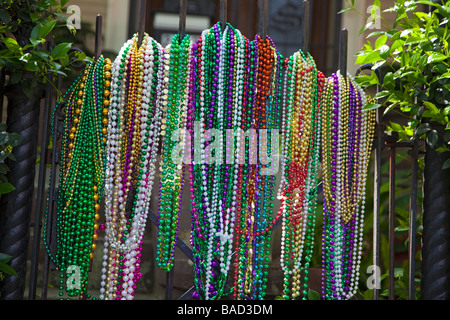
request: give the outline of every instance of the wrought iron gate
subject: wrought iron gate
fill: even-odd
[[[394,268],[395,192],[396,153],[399,149],[408,148],[411,159],[411,187],[409,217],[408,272],[408,299],[415,300],[415,277],[417,270],[415,259],[416,245],[416,235],[418,210],[417,206],[419,171],[418,165],[422,147],[417,136],[411,142],[397,142],[395,138],[386,134],[382,119],[382,111],[378,110],[376,135],[373,147],[374,202],[373,207],[373,265],[380,266],[380,234],[381,206],[380,191],[383,181],[382,166],[385,161],[389,161],[389,201],[388,217],[389,253],[389,286],[388,299],[394,299]],[[48,82],[46,87],[44,103],[44,122],[42,123],[40,160],[38,175],[37,198],[32,226],[33,234],[31,249],[31,262],[29,277],[28,299],[35,299],[37,294],[42,299],[47,299],[49,280],[49,274],[54,268],[50,260],[46,256],[43,267],[42,292],[38,294],[38,280],[40,264],[39,258],[41,251],[41,233],[43,217],[42,213],[46,195],[46,189],[47,165],[52,172],[56,172],[59,162],[57,155],[60,130],[55,130],[55,135],[51,138],[49,130],[49,124],[51,113],[55,104],[52,85]],[[447,284],[448,274],[438,275],[435,271],[430,272],[432,261],[436,261],[436,255],[446,262],[450,258],[446,249],[450,239],[446,239],[441,245],[442,250],[425,241],[423,247],[422,288],[426,292],[421,295],[426,299],[440,299],[449,297],[449,289]],[[192,299],[193,287],[179,297],[173,297],[174,279],[174,269],[166,274],[166,289],[165,296],[166,300],[179,299]],[[347,68],[347,30],[342,29],[339,47],[339,68],[345,75]],[[429,234],[441,232],[443,227],[448,228],[449,224],[444,217],[437,219],[430,216]],[[51,224],[58,191],[54,180],[49,182],[50,187],[49,191],[50,205],[49,210],[49,223]],[[101,38],[102,30],[102,18],[99,14],[97,18],[95,53],[97,57],[101,54],[102,44]],[[180,0],[180,34],[185,33],[186,1]],[[192,251],[188,245],[179,237],[177,246],[188,259],[193,260]],[[267,29],[267,1],[261,1],[261,14],[263,18],[262,33]],[[140,33],[143,34],[145,23],[145,1],[141,0]],[[221,1],[221,22],[227,21],[227,1]],[[427,182],[430,188],[435,188],[437,194],[446,191],[437,189],[439,185],[430,178]],[[149,216],[152,223],[157,226],[159,221],[156,213],[150,211]],[[373,299],[380,299],[380,289],[376,286],[373,290]],[[307,50],[308,28],[304,27],[304,49]],[[56,115],[56,128],[61,128],[62,113]],[[303,2],[307,18],[309,7],[309,1],[305,0]],[[59,91],[62,85],[61,79],[55,85]],[[362,66],[358,72],[362,72],[371,66]],[[53,143],[53,149],[47,148],[51,139]],[[309,24],[308,19],[303,19],[304,26]],[[438,161],[434,156],[428,161]],[[48,232],[48,237],[52,237],[52,232]],[[0,89],[4,88],[0,82]],[[3,92],[0,100],[3,101]],[[448,195],[443,195],[447,198],[448,204]],[[424,229],[424,240],[426,233]],[[449,268],[445,266],[444,271]]]

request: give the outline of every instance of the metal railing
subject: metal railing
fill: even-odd
[[[380,190],[382,183],[381,168],[384,160],[382,156],[383,152],[388,151],[389,171],[389,231],[389,299],[394,299],[394,270],[395,190],[396,182],[395,177],[396,169],[395,160],[397,149],[408,148],[412,157],[411,178],[411,189],[409,219],[409,236],[408,254],[409,268],[408,272],[409,282],[409,290],[408,299],[413,300],[415,296],[415,279],[416,265],[415,258],[416,242],[417,192],[418,176],[419,142],[417,136],[411,142],[397,142],[384,133],[381,110],[378,110],[376,119],[377,123],[373,150],[374,150],[373,166],[374,174],[373,233],[373,265],[380,266],[380,233],[381,207]],[[50,137],[49,126],[51,111],[55,104],[52,85],[48,81],[44,102],[44,120],[42,124],[42,130],[39,172],[37,191],[37,199],[34,216],[32,247],[28,294],[28,299],[35,299],[38,287],[39,256],[41,252],[42,207],[46,197],[46,177],[47,165],[51,164],[50,169],[55,174],[59,163],[57,142],[59,138],[62,118],[63,113],[57,113],[54,136]],[[346,74],[347,38],[347,32],[344,28],[341,33],[340,48],[340,66],[342,74]],[[55,268],[46,255],[43,268],[43,282],[41,299],[47,299],[49,272]],[[54,217],[54,206],[58,191],[54,181],[50,181],[48,192],[50,201],[49,212],[49,227]],[[166,274],[165,299],[173,300],[174,276],[174,269]],[[102,18],[99,14],[97,18],[96,29],[95,53],[98,58],[101,52]],[[193,255],[191,247],[178,237],[177,246],[188,259],[193,260]],[[180,1],[180,33],[184,32],[186,13],[185,1]],[[140,34],[144,32],[145,10],[145,1],[141,1],[142,6],[140,26]],[[176,299],[191,299],[194,291],[194,286]],[[158,227],[158,215],[151,210],[148,217],[154,225]],[[221,19],[226,21],[226,1],[222,1]],[[374,288],[373,299],[380,299],[380,288]],[[50,138],[53,139],[54,145],[52,150],[47,149]],[[4,75],[0,74],[0,90],[3,90],[3,84]],[[61,91],[62,84],[61,77],[55,87]],[[3,92],[0,91],[0,103],[3,103]],[[361,72],[370,66],[364,66],[357,72]],[[309,8],[309,1],[304,1],[306,8]],[[52,237],[52,232],[48,232],[48,237]],[[261,14],[266,14],[263,9]],[[268,5],[262,5],[262,9]],[[263,26],[263,32],[267,26]],[[308,39],[306,33],[304,39]],[[50,239],[44,239],[50,243]],[[51,178],[56,176],[52,173]]]

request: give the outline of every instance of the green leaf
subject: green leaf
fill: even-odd
[[[8,144],[9,136],[10,135],[6,132],[0,132],[0,144],[1,146],[6,145]]]
[[[419,137],[420,136],[425,133],[429,132],[431,130],[430,125],[429,123],[424,123],[422,124],[417,128],[416,133]]]
[[[436,130],[432,130],[427,134],[426,141],[430,148],[434,148],[435,147],[438,140],[438,134]]]
[[[450,72],[447,72],[438,77],[434,79],[434,81],[438,81],[438,80],[450,78]]]
[[[54,47],[51,53],[51,55],[55,61],[56,60],[62,59],[65,55],[66,56],[72,45],[71,43],[60,43]]]
[[[427,63],[430,64],[438,62],[443,61],[449,58],[449,57],[443,54],[434,52],[428,57]]]
[[[9,153],[8,156],[8,158],[14,161],[18,161],[17,160],[13,153]]]
[[[18,277],[18,275],[14,269],[10,266],[4,263],[0,262],[0,271],[7,274]]]
[[[400,39],[396,40],[392,43],[391,48],[391,52],[395,52],[396,50],[400,48],[401,49],[404,44],[404,41]]]
[[[2,40],[4,40],[4,43],[8,49],[14,52],[20,52],[20,47],[16,40],[12,38],[6,38]]]
[[[55,26],[57,22],[57,20],[51,20],[47,22],[40,28],[38,35],[38,38],[44,38],[52,31]]]
[[[29,61],[31,62],[27,62],[24,66],[24,69],[28,71],[37,72],[39,71],[39,67],[37,63],[35,62],[37,61]]]
[[[450,142],[450,131],[446,131],[446,133],[444,135],[444,141],[446,142]]]
[[[0,184],[0,194],[6,194],[15,190],[14,186],[8,182],[5,182]]]
[[[365,111],[374,110],[372,109],[377,109],[383,105],[380,104],[368,104],[364,106],[363,109]]]
[[[397,132],[401,132],[404,131],[403,126],[397,123],[391,122],[390,123],[390,127],[393,131]]]
[[[41,60],[46,61],[48,58],[49,53],[47,51],[43,50],[36,50],[32,51],[33,56],[38,60]]]
[[[446,115],[450,115],[450,105],[445,108],[444,107],[444,111],[443,114]]]
[[[82,52],[76,51],[76,55],[77,59],[75,60],[80,61],[84,61],[87,57],[85,52]]]
[[[0,9],[0,20],[6,25],[8,25],[10,22],[11,18],[8,12],[9,11],[3,10],[5,9]]]
[[[381,35],[383,36],[378,37],[376,41],[375,42],[375,49],[378,49],[382,46],[386,44],[387,40],[387,36],[385,35]]]
[[[390,47],[387,45],[382,45],[379,49],[380,54],[381,58],[386,59],[389,55],[390,51]]]
[[[30,99],[33,97],[33,90],[34,92],[33,82],[28,80],[23,80],[21,84],[22,84],[22,90],[26,96]]]
[[[450,168],[450,159],[447,159],[444,163],[442,169],[444,170]]]
[[[380,52],[378,51],[373,51],[371,52],[363,55],[359,55],[356,60],[356,64],[368,64],[377,62],[381,60],[383,60],[380,55]]]
[[[447,72],[448,68],[445,64],[440,63],[440,64],[435,65],[433,68],[433,70],[441,74],[443,74]]]
[[[317,291],[313,290],[310,289],[308,292],[308,300],[321,300],[319,293]]]
[[[30,42],[37,41],[39,38],[39,34],[41,27],[42,29],[42,23],[41,25],[40,23],[33,27],[33,28],[30,34]]]
[[[383,79],[383,86],[387,89],[394,89],[395,87],[394,74],[391,72],[387,72]]]
[[[384,115],[388,114],[391,110],[398,106],[399,103],[397,102],[390,104],[385,110],[383,113],[383,115]]]
[[[430,110],[433,115],[435,115],[439,114],[439,110],[434,103],[433,103],[429,101],[423,101],[424,105]]]
[[[436,2],[435,2],[428,0],[417,0],[416,3],[421,4],[433,6],[438,7],[441,5]]]
[[[0,253],[0,262],[4,263],[8,263],[12,258],[12,256],[2,253]]]
[[[418,36],[412,36],[408,38],[404,43],[405,45],[416,44],[418,44],[426,41],[428,40]]]
[[[8,144],[13,147],[17,146],[21,143],[23,139],[21,135],[16,133],[12,133],[10,134],[9,135]]]
[[[353,7],[348,7],[346,8],[345,8],[338,12],[338,14],[341,14],[346,12],[353,9],[351,8]]]
[[[6,164],[2,163],[0,163],[0,174],[7,174],[5,173],[10,172],[10,170]]]

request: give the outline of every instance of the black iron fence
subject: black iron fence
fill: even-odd
[[[372,254],[373,265],[379,266],[381,253],[381,234],[380,225],[383,218],[381,210],[381,187],[383,183],[382,166],[388,163],[388,180],[389,188],[388,211],[388,248],[389,252],[388,279],[388,299],[395,299],[394,267],[395,259],[395,220],[396,204],[395,200],[396,180],[396,155],[398,150],[406,148],[411,159],[409,219],[408,240],[408,299],[415,300],[416,288],[416,274],[420,268],[421,288],[421,298],[426,299],[446,299],[450,296],[449,283],[450,253],[448,249],[450,240],[449,203],[449,191],[439,182],[449,178],[447,173],[437,170],[424,169],[423,231],[421,244],[416,242],[417,220],[419,213],[418,203],[419,159],[424,152],[428,168],[439,165],[441,159],[431,150],[425,151],[417,136],[409,142],[398,142],[396,138],[385,133],[381,110],[377,114],[377,122],[375,140],[373,146],[373,229]],[[55,207],[58,191],[54,178],[58,169],[58,151],[64,110],[60,110],[54,115],[50,114],[56,102],[54,92],[62,89],[62,78],[53,85],[49,81],[46,86],[43,102],[43,118],[40,135],[40,162],[38,168],[38,181],[32,222],[26,221],[23,228],[31,228],[30,262],[28,277],[28,299],[48,299],[49,275],[56,268],[45,254],[43,264],[40,258],[43,252],[42,241],[52,243]],[[174,297],[174,268],[166,274],[165,299],[191,299],[195,287],[189,289],[178,297]],[[340,71],[346,74],[347,40],[347,31],[342,29],[340,45]],[[102,16],[97,16],[95,56],[100,56],[102,45],[101,37],[102,31]],[[189,260],[193,261],[193,255],[189,245],[178,237],[177,247]],[[184,1],[180,1],[180,34],[184,33],[186,13]],[[1,72],[0,81],[0,102],[3,110],[3,93],[4,76]],[[158,216],[151,210],[148,217],[154,226],[158,226]],[[143,33],[146,9],[142,6],[141,11],[140,32]],[[56,118],[54,135],[50,136],[49,126],[52,115]],[[48,192],[49,199],[48,221],[44,221],[45,201]],[[421,265],[417,266],[416,257],[417,246],[421,246],[422,254]],[[49,226],[48,239],[42,239],[43,222]],[[226,21],[226,1],[222,1],[221,21]],[[373,287],[373,299],[380,299],[380,287]],[[375,282],[379,282],[381,274],[375,273]],[[4,290],[21,290],[16,287],[11,286]],[[362,72],[370,66],[364,66],[357,72]],[[263,5],[260,14],[265,15],[264,8],[268,7]],[[308,1],[304,1],[305,8],[308,8]],[[48,149],[50,140],[54,146]],[[48,175],[54,180],[48,181]],[[3,292],[5,297],[11,294]],[[145,6],[145,1],[140,2]],[[265,28],[263,23],[263,33]]]

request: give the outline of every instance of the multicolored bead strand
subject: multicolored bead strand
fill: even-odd
[[[252,51],[249,60],[251,66],[248,73],[248,78],[252,83],[247,85],[254,88],[246,99],[250,103],[246,105],[246,110],[251,112],[251,121],[247,122],[247,140],[244,150],[249,149],[249,154],[244,165],[240,170],[246,173],[239,175],[239,184],[247,190],[244,198],[239,192],[239,212],[235,232],[235,249],[236,255],[234,265],[235,270],[233,299],[246,299],[263,300],[266,294],[268,269],[270,258],[272,216],[275,197],[273,195],[277,166],[279,125],[275,118],[278,102],[278,93],[276,84],[280,81],[282,59],[270,38],[257,36],[251,45]],[[260,158],[256,161],[251,158],[255,154]],[[259,144],[256,143],[257,132],[259,136]]]
[[[257,43],[245,38],[245,48],[244,90],[242,97],[242,114],[240,126],[238,126],[241,130],[239,157],[241,164],[238,171],[237,205],[236,212],[234,252],[235,251],[233,267],[234,272],[233,281],[233,299],[242,299],[245,285],[246,264],[247,246],[248,237],[247,226],[248,220],[246,216],[248,211],[247,192],[247,184],[251,166],[250,161],[251,154],[255,153],[254,138],[251,133],[253,125],[253,109],[256,89],[257,57]]]
[[[371,144],[374,136],[375,114],[373,110],[362,110],[370,100],[349,74],[345,78],[339,71],[327,79],[322,130],[324,207],[322,257],[322,299],[337,300],[348,300],[356,293],[358,283],[361,258],[365,203],[365,191],[367,168],[371,150]]]
[[[113,79],[112,83],[113,95],[111,103],[110,124],[108,128],[108,168],[106,177],[105,222],[105,238],[100,295],[100,299],[109,300],[133,300],[136,287],[136,283],[142,276],[140,268],[144,232],[146,226],[150,197],[154,180],[156,156],[159,145],[159,135],[162,107],[160,102],[161,76],[163,69],[163,47],[145,33],[140,46],[137,34],[122,47],[113,65]]]
[[[197,103],[195,110],[195,121],[199,127],[195,129],[194,165],[190,176],[193,180],[192,187],[193,193],[191,198],[192,210],[192,240],[196,271],[195,284],[197,290],[196,294],[199,299],[219,299],[224,293],[228,272],[231,266],[233,237],[238,189],[237,182],[241,151],[240,132],[235,133],[235,128],[239,128],[242,116],[242,98],[244,87],[244,74],[245,50],[248,40],[228,23],[222,31],[219,23],[204,31],[195,46],[196,68],[195,94]]]
[[[284,282],[283,299],[307,299],[310,262],[313,254],[317,199],[317,190],[319,170],[321,110],[320,97],[324,76],[316,67],[315,63],[310,54],[297,51],[288,61],[284,92],[286,111],[285,121],[289,124],[283,134],[283,174],[280,189],[278,194],[282,202],[280,210],[283,214],[281,246],[281,264],[284,275]]]

